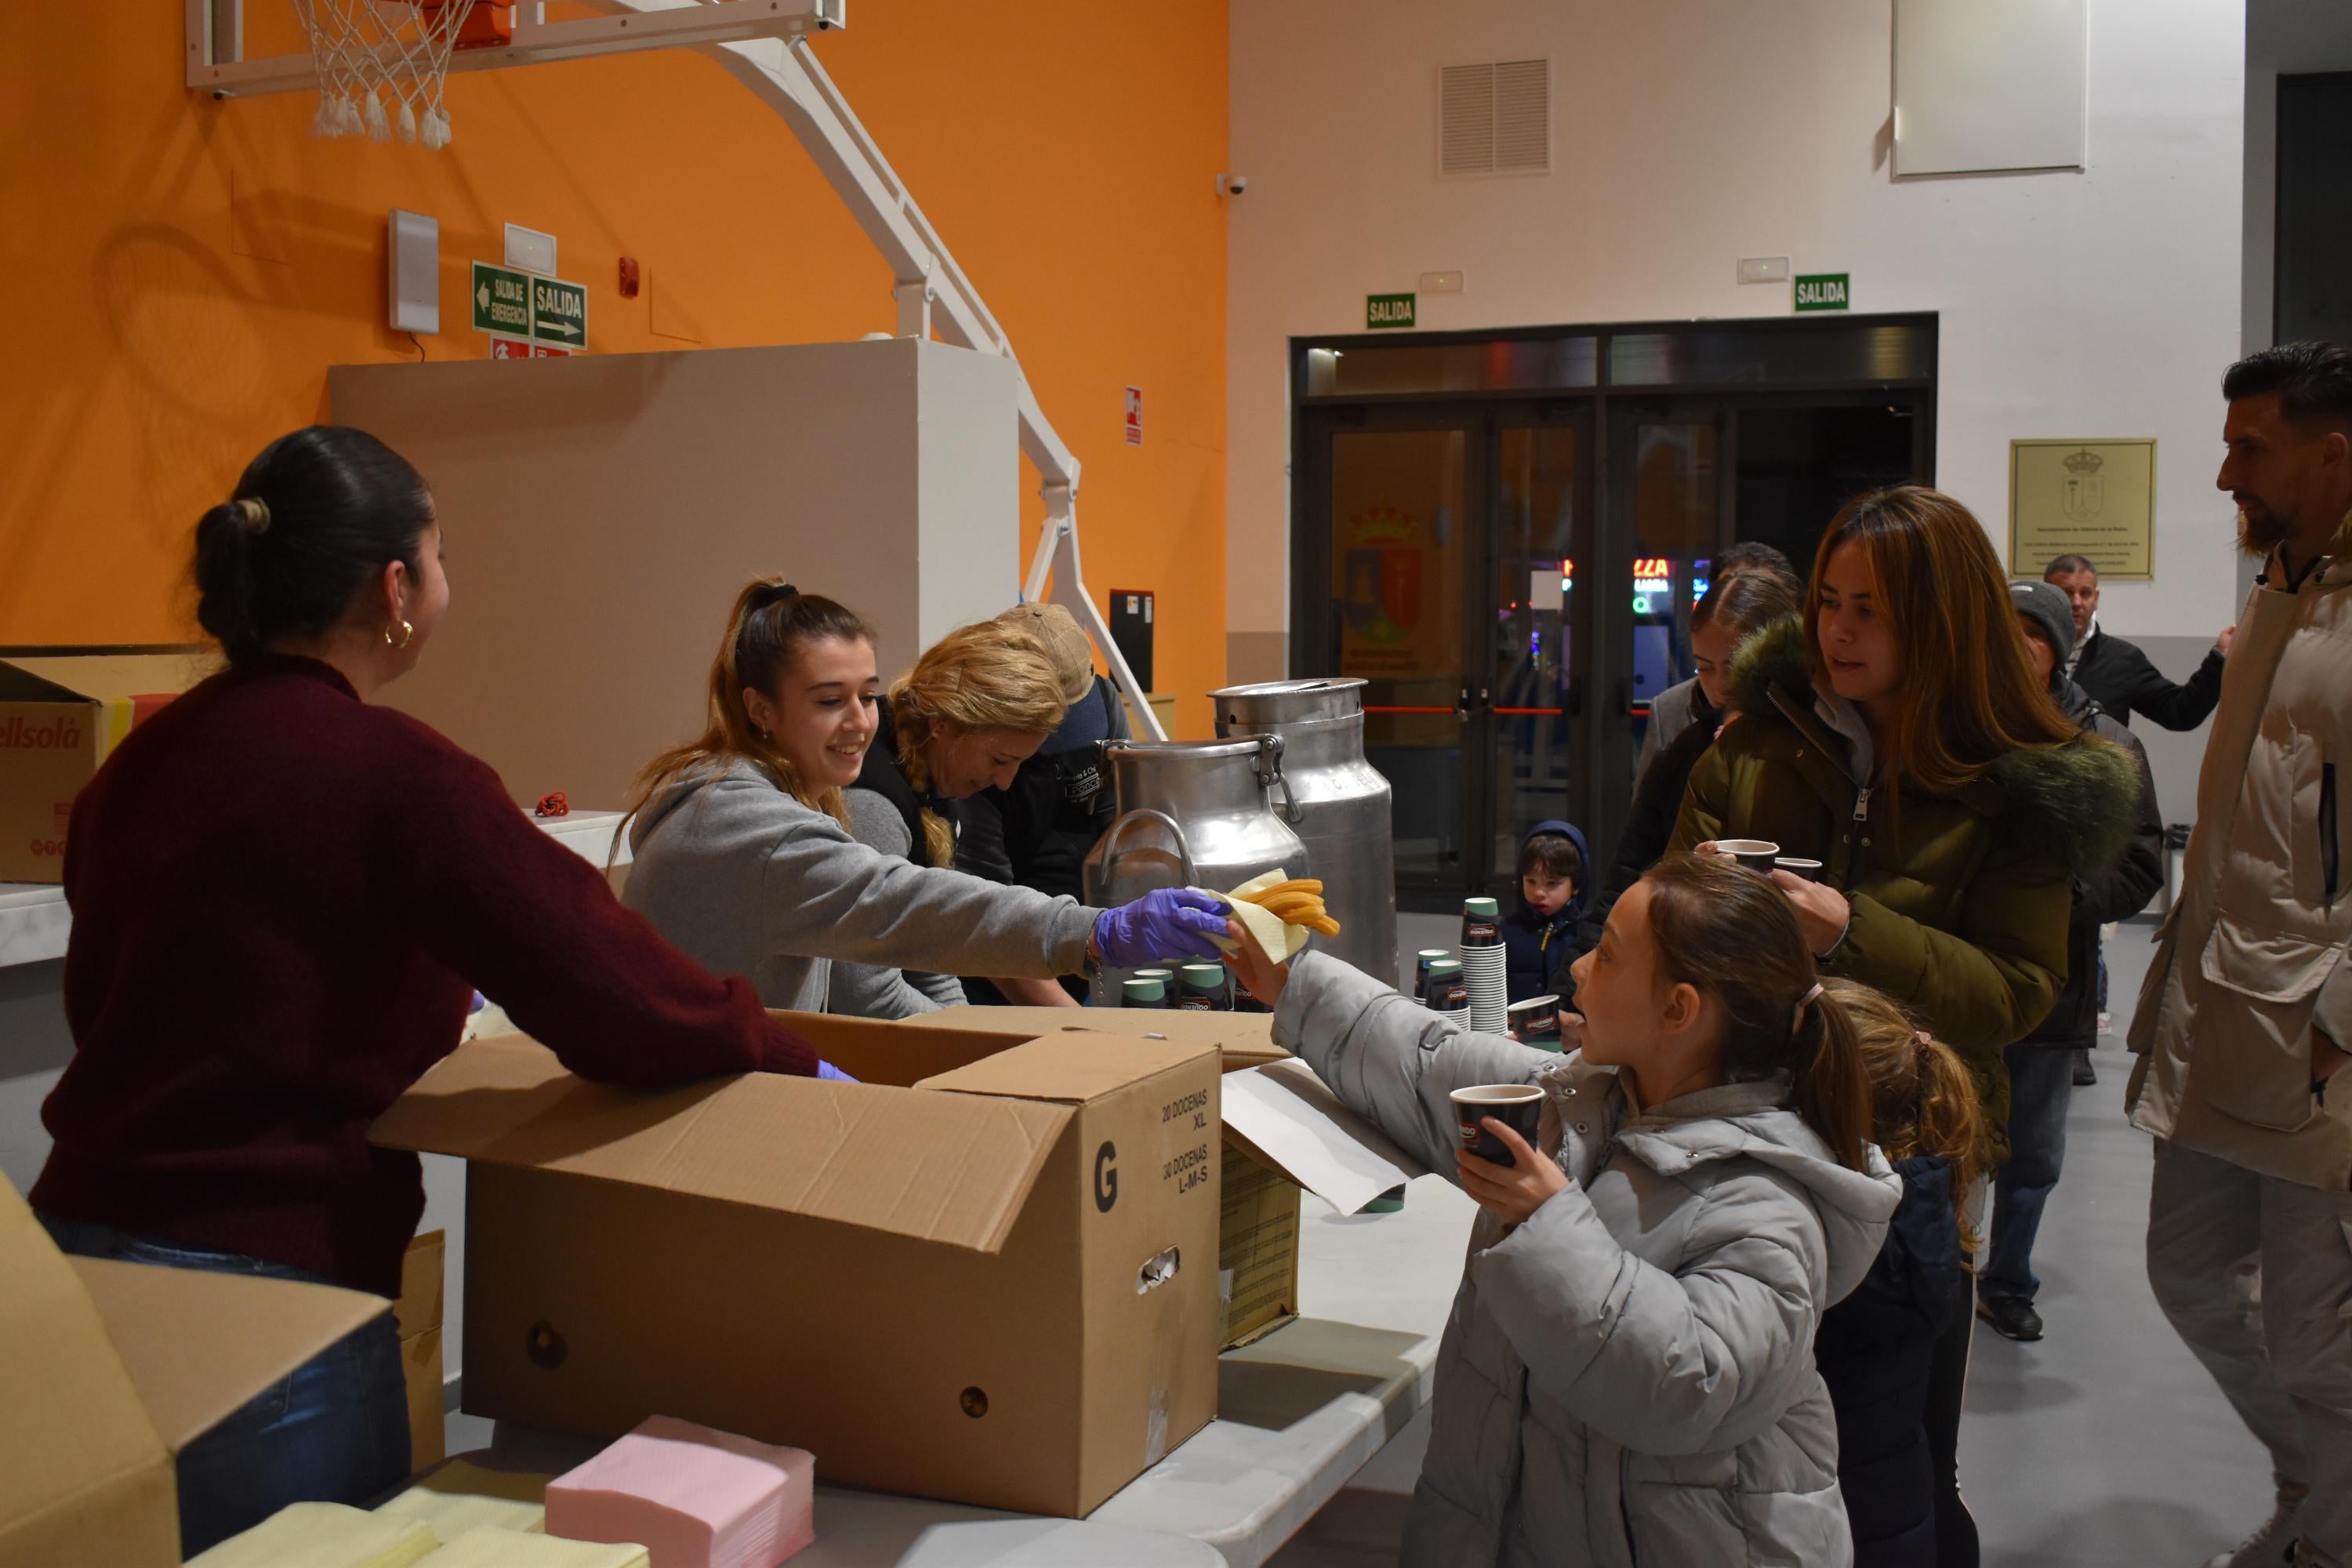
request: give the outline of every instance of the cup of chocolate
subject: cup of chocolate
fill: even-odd
[[[1760,839],[1724,838],[1714,842],[1715,853],[1731,858],[1750,869],[1767,873],[1773,869],[1780,847],[1776,843]]]
[[[1507,1010],[1507,1029],[1512,1037],[1523,1043],[1555,1051],[1559,1050],[1560,1032],[1559,1003],[1557,995],[1548,994],[1511,1004]]]
[[[1823,875],[1823,863],[1816,859],[1783,856],[1777,858],[1774,863],[1776,869],[1787,871],[1807,881],[1820,882]]]
[[[1480,1086],[1451,1091],[1463,1148],[1476,1157],[1502,1166],[1517,1163],[1507,1147],[1481,1123],[1489,1117],[1512,1128],[1533,1148],[1537,1140],[1544,1090],[1534,1084]]]

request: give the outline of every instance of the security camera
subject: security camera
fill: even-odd
[[[1216,194],[1221,196],[1239,195],[1246,190],[1248,184],[1246,176],[1228,172],[1221,172],[1215,177]]]

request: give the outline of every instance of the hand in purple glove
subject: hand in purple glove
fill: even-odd
[[[1210,938],[1226,934],[1227,904],[1221,899],[1182,889],[1160,889],[1129,904],[1101,912],[1095,926],[1095,945],[1105,963],[1116,968],[1133,968],[1169,960],[1218,958],[1221,952]]]
[[[820,1059],[817,1065],[816,1077],[821,1079],[847,1082],[856,1082],[859,1081],[828,1062]]]

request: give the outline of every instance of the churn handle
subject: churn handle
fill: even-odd
[[[1294,825],[1303,820],[1303,814],[1297,803],[1281,763],[1286,743],[1283,735],[1269,733],[1258,736],[1260,756],[1257,772],[1262,785],[1270,791],[1278,785],[1282,798],[1281,814],[1285,820]]]
[[[1152,808],[1136,808],[1122,814],[1107,832],[1102,841],[1103,862],[1107,869],[1118,851],[1118,841],[1129,824],[1139,818],[1153,819],[1164,826],[1175,841],[1186,887],[1197,886],[1198,877],[1189,847],[1189,842],[1181,826],[1170,815]]]

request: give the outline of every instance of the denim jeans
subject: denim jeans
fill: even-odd
[[[180,1451],[175,1464],[183,1557],[191,1557],[298,1501],[368,1502],[403,1479],[409,1470],[409,1430],[398,1334],[388,1310],[278,1380]],[[72,1255],[312,1283],[325,1282],[300,1270],[241,1256],[186,1249],[96,1225],[42,1216],[41,1221],[60,1250]]]
[[[2075,1052],[2068,1048],[2021,1044],[2009,1047],[2004,1053],[2011,1082],[2010,1155],[1996,1175],[1992,1222],[1986,1261],[1977,1282],[1980,1297],[2033,1301],[2039,1284],[2031,1268],[2031,1257],[2044,1206],[2061,1174]]]

